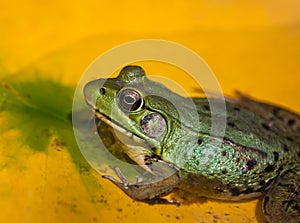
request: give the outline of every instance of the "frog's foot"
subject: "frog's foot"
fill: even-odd
[[[267,218],[272,222],[296,223],[300,222],[300,185],[299,179],[300,169],[300,165],[298,167],[291,169],[284,173],[267,194],[264,199],[263,204],[264,211]]]
[[[114,170],[118,176],[120,178],[121,182],[111,176],[107,175],[101,176],[104,178],[109,180],[113,183],[123,191],[130,197],[136,200],[145,202],[149,204],[174,204],[179,207],[180,202],[176,200],[170,200],[162,198],[161,196],[165,195],[172,191],[174,187],[178,184],[179,180],[179,176],[178,176],[177,172],[167,178],[163,178],[157,179],[150,181],[144,181],[138,176],[135,184],[131,184],[128,180],[123,174],[119,168],[115,167],[114,166]]]

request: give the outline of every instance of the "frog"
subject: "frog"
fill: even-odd
[[[144,180],[139,178],[134,182],[130,182],[118,167],[112,167],[119,179],[110,175],[101,176],[112,182],[132,199],[150,204],[171,204],[180,205],[179,200],[163,198],[168,194],[175,191],[181,191],[195,197],[204,197],[229,201],[242,201],[251,199],[262,198],[262,211],[269,222],[300,222],[300,195],[299,190],[300,180],[300,117],[297,113],[275,105],[256,100],[239,92],[236,97],[225,97],[225,101],[220,97],[185,97],[172,91],[164,85],[148,78],[143,67],[135,65],[129,65],[122,68],[117,77],[92,80],[85,85],[83,91],[86,102],[93,111],[97,120],[105,125],[98,131],[104,133],[110,128],[137,143],[125,143],[115,149],[114,154],[120,154],[146,171],[151,177]],[[219,119],[226,119],[224,131],[212,131],[212,104],[217,108],[225,105],[225,110],[215,114],[217,128]]]

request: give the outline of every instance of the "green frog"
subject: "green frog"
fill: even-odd
[[[116,155],[136,164],[152,176],[147,179],[139,179],[131,184],[118,167],[113,167],[120,180],[108,175],[103,176],[117,186],[133,199],[151,204],[174,204],[179,205],[179,201],[166,199],[162,197],[173,191],[181,191],[195,197],[206,197],[225,200],[239,201],[263,196],[263,211],[267,219],[271,222],[300,222],[300,196],[299,192],[300,156],[300,116],[288,110],[272,105],[254,100],[241,94],[236,98],[226,98],[225,102],[218,97],[210,98],[186,98],[173,92],[163,85],[147,78],[144,70],[139,66],[125,66],[116,78],[100,79],[87,83],[84,89],[85,100],[93,109],[98,120],[105,125],[97,131],[104,133],[110,128],[136,143],[124,143],[112,152]],[[225,106],[225,112],[214,113],[214,123],[226,131],[212,131],[213,118],[211,108],[212,103],[220,111]],[[217,120],[226,120],[224,129],[224,122]]]

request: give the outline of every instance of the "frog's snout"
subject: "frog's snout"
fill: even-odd
[[[89,82],[85,85],[83,90],[84,96],[86,103],[92,107],[93,108],[95,108],[96,101],[98,96],[99,92],[100,81],[99,80],[96,80]]]

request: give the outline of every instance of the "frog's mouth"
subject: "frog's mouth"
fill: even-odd
[[[143,147],[149,147],[151,148],[148,142],[142,138],[130,131],[122,126],[117,122],[113,120],[109,117],[99,111],[99,109],[95,109],[94,111],[97,118],[99,119],[110,126],[118,132],[125,136],[132,141],[143,144]]]
[[[153,153],[153,149],[147,141],[121,126],[119,123],[113,120],[109,117],[102,113],[97,109],[94,109],[96,117],[110,126],[115,130],[116,130],[116,134],[114,134],[114,137],[117,137],[119,141],[120,141],[126,146],[121,148],[125,149],[124,150],[124,151],[129,157],[131,159],[137,164],[139,165],[147,171],[153,174],[151,167],[150,169],[147,163],[149,159],[153,158],[158,159],[158,157],[154,154]],[[122,134],[117,134],[117,133],[121,133]],[[125,135],[125,140],[124,138]]]

